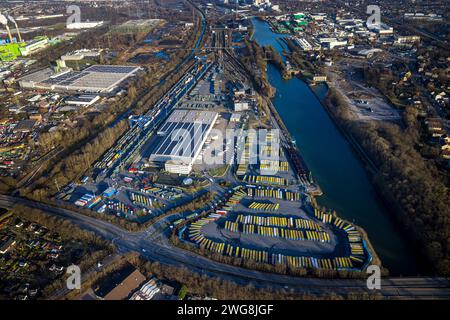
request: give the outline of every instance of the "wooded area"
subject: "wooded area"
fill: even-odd
[[[265,55],[265,51],[258,45],[256,41],[244,39],[245,48],[239,56],[240,61],[244,64],[251,77],[255,82],[256,90],[265,96],[270,98],[274,96],[275,92],[275,88],[271,86],[267,78],[267,75],[265,71],[267,68],[267,61]]]
[[[55,181],[62,186],[80,177],[84,172],[90,168],[97,158],[98,158],[112,146],[115,142],[125,131],[128,127],[127,120],[123,120],[112,127],[108,127],[102,132],[96,136],[84,145],[80,143],[69,147],[73,152],[63,158],[53,166],[48,168],[47,172],[37,180],[31,189],[26,190],[26,194],[37,200],[41,200],[50,196],[57,192],[57,187]]]
[[[446,276],[450,275],[450,196],[446,184],[437,168],[430,162],[425,160],[416,149],[419,137],[417,115],[413,107],[408,107],[403,114],[404,129],[395,123],[381,122],[366,122],[354,121],[351,117],[343,97],[335,89],[330,89],[328,99],[328,108],[337,118],[340,124],[356,138],[379,168],[373,179],[377,189],[391,209],[397,219],[408,232],[411,238],[419,244],[420,251],[432,264],[437,273]]]

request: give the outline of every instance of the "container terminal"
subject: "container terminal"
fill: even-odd
[[[309,171],[284,124],[273,108],[269,128],[262,133],[257,130],[261,115],[249,79],[230,55],[224,54],[213,59],[197,55],[195,64],[146,114],[129,116],[130,129],[95,164],[81,179],[66,186],[55,196],[59,199],[104,215],[115,215],[126,220],[141,223],[170,214],[174,208],[191,202],[209,192],[214,196],[207,204],[206,216],[204,208],[173,214],[171,227],[176,229],[180,241],[194,248],[201,248],[227,256],[251,260],[257,262],[294,268],[363,271],[373,257],[357,227],[341,219],[333,213],[317,207],[311,199],[320,189],[313,181]],[[231,142],[227,140],[217,151],[218,136],[226,136],[227,129],[237,133]],[[207,164],[208,154],[224,160],[214,164]],[[257,144],[263,138],[265,144]]]

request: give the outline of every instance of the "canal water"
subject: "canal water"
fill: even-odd
[[[402,235],[398,224],[394,223],[378,198],[360,161],[352,150],[350,145],[337,128],[317,98],[306,83],[299,79],[284,80],[276,67],[269,63],[267,71],[270,84],[275,87],[277,92],[273,102],[280,115],[296,142],[301,154],[322,190],[324,195],[317,198],[319,204],[337,211],[338,215],[364,228],[367,232],[370,240],[382,261],[383,265],[389,269],[392,275],[416,275],[420,272],[416,256],[407,241]],[[253,18],[254,32],[253,37],[261,46],[271,45],[281,54],[284,44],[278,40],[284,36],[273,33],[266,22]],[[315,88],[316,95],[323,98],[326,94],[327,90],[326,86],[320,86]]]

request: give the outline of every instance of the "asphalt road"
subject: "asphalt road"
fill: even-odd
[[[143,231],[137,232],[131,232],[124,230],[119,227],[104,221],[82,215],[73,211],[52,206],[42,203],[4,195],[0,195],[0,207],[10,208],[15,204],[23,204],[34,208],[38,208],[53,215],[70,220],[73,223],[86,230],[92,231],[108,240],[112,241],[118,247],[118,253],[124,253],[134,251],[139,252],[148,259],[167,265],[173,265],[187,268],[191,271],[216,277],[243,285],[251,284],[258,288],[285,288],[301,293],[326,294],[333,292],[340,294],[347,294],[351,292],[363,292],[372,293],[376,292],[367,289],[366,280],[340,279],[324,279],[295,277],[261,272],[237,267],[216,262],[195,254],[170,245],[166,237],[160,232],[164,230],[164,223],[169,217],[161,220],[156,224]],[[381,290],[376,291],[386,298],[401,298],[416,299],[431,298],[450,299],[450,279],[443,278],[425,277],[413,278],[397,278],[383,279],[381,283]]]

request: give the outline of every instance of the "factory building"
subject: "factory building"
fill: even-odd
[[[218,113],[211,111],[203,111],[178,109],[173,112],[162,126],[157,133],[161,138],[153,153],[150,156],[149,160],[153,162],[163,163],[165,170],[172,173],[187,174],[191,172],[193,164],[199,155],[212,128],[218,117]]]
[[[81,71],[74,71],[69,68],[59,73],[55,73],[49,68],[41,70],[23,77],[19,81],[20,88],[31,89],[40,89],[56,91],[78,91],[94,93],[107,93],[112,91],[122,82],[129,77],[133,76],[139,69],[139,67],[114,65],[93,65]]]
[[[367,25],[367,27],[369,30],[374,32],[380,35],[389,35],[394,33],[393,28],[384,23],[380,23],[378,24],[373,24]]]
[[[20,51],[22,56],[28,56],[41,50],[45,49],[49,44],[49,39],[45,36],[41,36],[35,38],[30,42],[25,45],[20,47]]]
[[[396,40],[395,39],[395,43],[400,44],[405,44],[411,43],[420,42],[421,39],[420,36],[414,35],[410,36],[398,36]]]
[[[89,29],[98,27],[102,25],[103,23],[103,21],[98,21],[96,22],[75,22],[67,25],[67,29]]]
[[[0,44],[0,61],[10,61],[15,59],[18,57],[23,56],[25,57],[44,49],[49,46],[49,40],[45,35],[40,37],[35,37],[32,41],[28,42],[5,42],[4,44]],[[15,41],[15,38],[12,39]]]
[[[66,61],[79,61],[85,59],[97,59],[100,55],[102,49],[95,50],[85,49],[82,49],[71,52],[61,56],[61,60]]]

